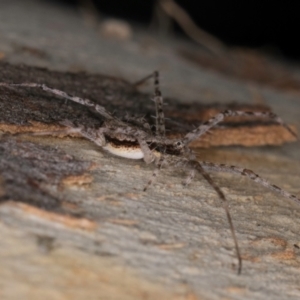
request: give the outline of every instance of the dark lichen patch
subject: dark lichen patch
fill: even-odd
[[[27,203],[46,210],[69,213],[61,205],[62,201],[68,201],[60,198],[59,193],[53,192],[58,190],[63,179],[69,176],[78,176],[85,173],[91,164],[88,162],[78,160],[62,151],[48,146],[44,146],[25,141],[19,140],[9,137],[5,137],[1,139],[0,148],[0,158],[1,188],[2,192],[0,196],[1,202],[10,200]]]

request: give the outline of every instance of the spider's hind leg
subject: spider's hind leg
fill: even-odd
[[[216,171],[220,172],[221,171],[235,174],[240,175],[244,177],[247,177],[253,181],[283,196],[292,200],[298,204],[299,206],[300,204],[300,199],[296,196],[290,193],[271,183],[258,175],[251,170],[234,166],[227,165],[223,164],[218,164],[207,162],[202,162],[202,165],[205,170]]]
[[[156,158],[155,165],[155,170],[153,172],[151,177],[147,183],[143,190],[145,192],[155,181],[158,176],[159,173],[164,163],[166,162],[165,159],[164,155],[161,154],[159,158]]]
[[[242,260],[240,252],[236,235],[235,230],[229,208],[229,205],[227,199],[224,194],[220,188],[213,180],[210,176],[204,169],[202,163],[195,160],[191,160],[190,162],[190,166],[197,170],[216,192],[221,200],[222,200],[223,207],[225,211],[234,243],[237,257],[238,261],[238,274],[240,274],[242,269]]]

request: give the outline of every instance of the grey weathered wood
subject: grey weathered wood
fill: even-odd
[[[25,141],[30,141],[41,147],[45,145],[55,147],[79,160],[83,159],[94,163],[94,167],[86,173],[89,177],[80,179],[82,184],[74,183],[71,178],[60,187],[51,190],[54,195],[63,199],[66,208],[75,210],[82,217],[81,221],[70,217],[59,219],[55,213],[45,212],[13,202],[2,203],[0,207],[0,299],[7,299],[181,299],[219,299],[223,298],[246,299],[298,299],[300,280],[299,248],[300,208],[286,200],[244,179],[224,174],[212,174],[229,199],[231,210],[244,261],[243,275],[237,276],[233,266],[236,262],[233,244],[224,212],[213,190],[200,177],[188,188],[182,188],[183,174],[169,170],[162,171],[158,182],[144,194],[142,189],[153,172],[153,166],[147,166],[141,161],[130,161],[108,155],[89,142],[81,139],[65,139],[41,137],[19,137]],[[44,2],[30,0],[13,2],[3,0],[0,5],[1,42],[0,51],[9,62],[43,66],[63,70],[80,70],[122,76],[129,80],[138,79],[155,69],[162,70],[162,88],[165,96],[174,96],[180,100],[225,101],[235,99],[244,103],[251,100],[251,93],[247,85],[198,68],[182,61],[173,50],[180,42],[168,40],[163,44],[154,42],[147,51],[143,51],[142,44],[148,37],[143,33],[126,42],[111,41],[100,37],[97,32],[83,26],[81,18],[72,11]],[[246,149],[241,148],[198,150],[200,159],[230,163],[250,168],[287,190],[299,195],[300,161],[299,142],[278,148]],[[267,103],[289,123],[295,123],[299,131],[300,102],[296,95],[257,86]],[[29,51],[16,51],[20,45],[40,49],[46,55],[37,55]]]

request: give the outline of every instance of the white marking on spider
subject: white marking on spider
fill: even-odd
[[[137,159],[142,159],[144,156],[144,154],[140,146],[136,145],[137,146],[121,146],[123,145],[117,146],[116,144],[112,143],[108,143],[102,148],[105,150],[114,155],[125,158],[130,159],[139,160]]]

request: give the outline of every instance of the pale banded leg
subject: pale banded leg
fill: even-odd
[[[137,140],[140,146],[141,150],[142,151],[144,156],[143,159],[144,160],[146,164],[148,164],[152,163],[155,159],[155,157],[153,153],[149,147],[146,141],[142,138],[137,137]]]
[[[148,75],[139,80],[132,84],[134,87],[137,87],[143,84],[150,79],[153,78],[154,74],[155,73],[152,73]]]
[[[154,100],[156,109],[156,137],[160,138],[164,138],[165,136],[165,121],[163,107],[163,99],[159,86],[159,73],[160,72],[156,71],[153,73],[154,79],[154,84],[155,88],[153,100]],[[159,146],[158,150],[161,154],[156,164],[156,170],[153,172],[152,177],[148,182],[145,188],[144,189],[145,192],[149,186],[153,183],[159,173],[164,162],[164,155],[166,148],[165,146]]]
[[[79,97],[70,95],[60,90],[46,86],[45,84],[29,83],[21,83],[17,84],[11,83],[0,83],[0,86],[10,87],[14,87],[35,88],[39,88],[49,93],[53,94],[80,104],[92,108],[103,117],[110,120],[114,120],[117,122],[122,123],[121,121],[116,118],[110,113],[102,106],[95,103],[88,99],[84,99]]]
[[[197,128],[185,135],[185,136],[182,141],[186,145],[187,145],[194,140],[198,138],[209,131],[212,128],[222,121],[227,117],[234,117],[238,116],[247,117],[259,117],[268,119],[272,120],[286,128],[293,136],[297,138],[297,134],[291,130],[285,122],[279,117],[275,114],[271,112],[255,112],[235,111],[227,110],[221,113],[220,113],[208,120]]]
[[[159,86],[159,75],[158,71],[155,71],[154,74],[154,82],[155,88],[154,97],[153,99],[155,103],[156,111],[156,135],[160,137],[164,137],[165,135],[165,120],[163,108],[163,99]]]
[[[156,71],[151,74],[145,77],[134,84],[134,86],[137,86],[144,83],[144,82],[153,77],[154,77],[154,94],[153,101],[155,102],[156,114],[156,137],[161,138],[165,137],[165,121],[163,109],[163,98],[159,86],[159,73],[160,72]],[[161,155],[156,164],[156,169],[153,173],[151,178],[148,182],[144,189],[145,192],[150,185],[154,182],[160,170],[163,163],[164,157],[163,159],[163,154],[165,150],[160,146],[158,150],[161,154]],[[143,141],[139,140],[140,145],[145,155],[146,152],[147,158],[145,156],[143,160],[151,162],[154,161],[155,157],[149,148],[147,143]],[[149,150],[148,152],[147,147]],[[150,153],[151,152],[151,156]]]
[[[182,182],[183,186],[188,186],[193,180],[195,176],[195,169],[191,169],[188,174],[188,175],[184,181]]]
[[[227,200],[223,192],[222,191],[216,184],[212,179],[208,173],[203,169],[202,162],[201,163],[195,160],[194,160],[189,163],[191,167],[195,168],[204,178],[216,192],[221,200],[225,211],[226,215],[230,228],[230,229],[234,243],[237,257],[238,261],[238,274],[240,274],[242,269],[242,260],[237,240],[234,227],[229,209],[228,201]]]
[[[164,157],[161,153],[161,155],[157,161],[155,170],[154,171],[152,174],[151,178],[150,179],[147,183],[143,190],[145,192],[155,181],[161,169],[164,162]]]
[[[290,199],[297,203],[299,206],[300,204],[300,199],[296,196],[267,181],[266,179],[262,178],[251,170],[234,166],[227,165],[223,164],[218,164],[207,162],[201,162],[203,168],[207,170],[220,172],[220,171],[232,173],[244,176],[249,178],[255,182],[281,195],[286,198]]]
[[[149,75],[148,75],[135,83],[132,85],[137,86],[142,84],[146,81],[153,77],[154,79],[154,94],[153,101],[155,102],[156,112],[156,117],[155,115],[156,123],[156,136],[163,137],[165,136],[165,120],[163,108],[164,103],[163,102],[163,98],[160,90],[159,83],[159,73],[160,72],[156,71]]]

